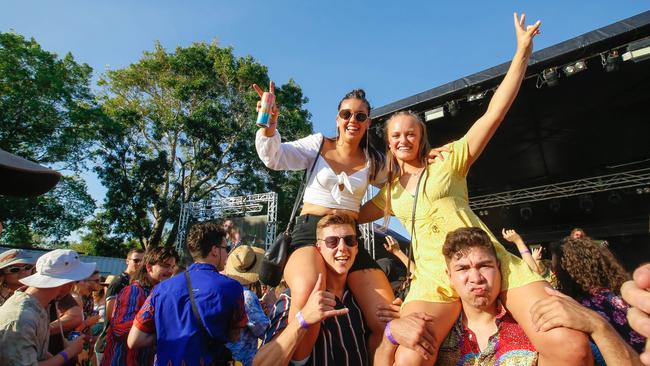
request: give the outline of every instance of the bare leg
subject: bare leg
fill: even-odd
[[[556,328],[546,332],[537,332],[533,325],[530,310],[534,303],[549,296],[543,289],[549,285],[544,281],[537,281],[521,287],[504,291],[500,295],[501,301],[523,329],[539,353],[539,365],[569,365],[573,366],[582,365],[593,365],[593,359],[587,335],[581,332],[567,328]]]
[[[403,346],[398,346],[395,356],[395,365],[399,366],[424,365],[430,366],[434,364],[437,358],[439,347],[447,335],[460,314],[462,304],[458,301],[451,303],[438,303],[423,301],[409,301],[402,309],[402,314],[405,315],[416,312],[424,312],[432,316],[435,319],[429,323],[434,336],[435,344],[433,345],[435,352],[434,356],[427,360],[421,357],[419,353]]]
[[[315,247],[311,246],[305,246],[294,251],[289,257],[284,270],[284,278],[291,291],[291,305],[289,311],[289,322],[296,321],[295,316],[303,307],[306,303],[315,285],[318,278],[318,273],[322,274],[322,282],[321,290],[325,290],[326,278],[326,268],[322,257]],[[303,340],[294,353],[293,359],[300,360],[308,357],[318,336],[320,325],[316,324],[310,326]],[[301,345],[312,345],[308,349]]]
[[[348,275],[348,284],[356,301],[358,302],[370,331],[368,342],[368,348],[369,358],[372,360],[376,349],[381,341],[383,334],[385,323],[380,321],[377,316],[377,306],[381,304],[390,304],[394,299],[394,294],[386,276],[383,271],[375,268],[355,271]]]

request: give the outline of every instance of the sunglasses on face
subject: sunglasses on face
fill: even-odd
[[[343,239],[346,246],[351,247],[357,246],[358,242],[356,236],[357,235],[347,235],[343,236],[328,236],[324,238],[318,240],[324,242],[327,248],[333,249],[338,247],[340,240]]]
[[[142,260],[143,259],[134,258],[129,260],[137,264],[141,262]]]
[[[341,119],[345,120],[349,120],[354,115],[354,119],[358,122],[365,122],[368,118],[368,114],[364,112],[352,112],[352,111],[348,109],[344,109],[339,111],[338,115]]]
[[[18,273],[22,271],[28,271],[32,270],[34,266],[32,265],[26,264],[28,265],[20,266],[13,266],[4,270],[3,269],[3,273],[8,274],[13,274]]]

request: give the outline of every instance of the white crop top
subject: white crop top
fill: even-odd
[[[307,184],[304,197],[304,202],[335,209],[343,209],[358,212],[360,208],[362,199],[367,189],[370,163],[368,162],[364,168],[349,175],[343,171],[337,176],[325,159],[318,153],[321,142],[324,138],[322,134],[316,134],[291,142],[281,143],[279,132],[276,131],[275,136],[265,137],[260,129],[256,136],[256,148],[259,156],[266,166],[274,170],[302,170],[310,168],[315,159],[317,159],[313,172]],[[381,174],[383,180],[375,180],[384,183],[386,174]]]

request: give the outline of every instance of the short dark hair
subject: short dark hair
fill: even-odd
[[[194,224],[190,229],[187,238],[187,248],[193,259],[202,259],[207,257],[213,246],[221,246],[222,242],[226,236],[226,233],[221,226],[214,222],[203,222]]]
[[[347,215],[343,214],[332,214],[324,216],[320,219],[317,225],[317,234],[323,229],[330,226],[337,225],[350,225],[354,231],[356,223],[355,220],[351,217]]]
[[[138,281],[141,285],[146,286],[151,286],[147,276],[147,265],[151,266],[163,263],[169,259],[174,258],[177,263],[179,260],[179,255],[173,247],[154,247],[156,248],[151,248],[145,251],[142,264],[138,271],[134,277],[133,281]]]
[[[467,253],[469,249],[476,247],[486,248],[498,261],[498,259],[494,245],[486,232],[480,228],[476,227],[466,227],[457,229],[448,233],[443,246],[443,254],[447,262],[461,257]]]
[[[131,255],[131,254],[135,253],[142,254],[146,251],[140,248],[131,248],[133,249],[129,250],[126,256],[127,260]]]

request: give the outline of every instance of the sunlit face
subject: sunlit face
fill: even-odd
[[[353,264],[358,252],[358,244],[355,246],[347,246],[343,240],[338,240],[338,245],[334,248],[328,248],[326,244],[322,240],[318,240],[316,245],[323,258],[326,265],[335,273],[339,275],[346,275]],[[318,239],[322,239],[331,236],[336,236],[341,237],[349,235],[356,235],[355,229],[350,225],[331,225],[320,230],[318,234]]]
[[[370,125],[371,121],[370,116],[364,121],[357,121],[356,115],[360,112],[368,116],[369,116],[369,111],[366,104],[361,99],[346,99],[341,104],[339,111],[348,110],[353,113],[348,119],[344,119],[337,114],[337,127],[339,132],[339,136],[346,141],[356,143],[360,142],[361,139]]]
[[[176,266],[176,262],[175,258],[169,258],[161,263],[159,263],[152,265],[147,265],[147,272],[153,283],[156,284],[165,280],[173,275]]]
[[[129,257],[126,259],[127,267],[126,273],[136,273],[139,268],[141,267],[143,258],[144,257],[144,253],[131,253]]]
[[[225,222],[224,220],[223,227],[224,231],[229,232],[233,229],[234,225],[233,221],[231,220],[226,220]]]
[[[414,161],[418,159],[418,152],[420,147],[420,143],[422,139],[422,133],[418,121],[409,116],[397,116],[391,120],[387,128],[388,144],[391,152],[399,161],[406,162]]]
[[[18,281],[34,273],[34,266],[29,264],[15,264],[0,270],[1,274],[2,281],[1,282],[10,289],[15,290],[25,285]]]
[[[484,308],[494,303],[501,290],[501,276],[498,262],[495,256],[488,249],[481,247],[472,247],[461,258],[452,258],[447,265],[447,273],[452,285],[459,295],[463,303],[463,306],[470,306],[480,309]]]

